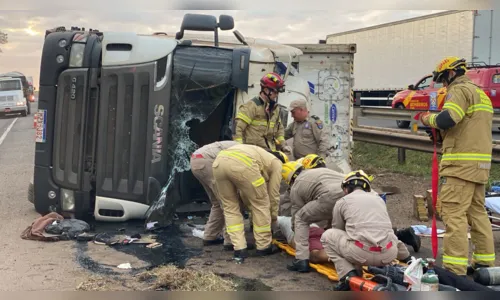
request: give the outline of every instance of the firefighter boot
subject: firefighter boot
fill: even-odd
[[[399,240],[408,245],[412,246],[414,250],[414,252],[418,252],[420,248],[421,244],[421,240],[419,236],[415,234],[413,228],[409,227],[408,228],[397,230],[395,230],[395,234]]]
[[[238,263],[240,264],[243,263],[246,258],[248,258],[248,252],[246,248],[245,249],[237,250],[234,251],[233,259]]]
[[[291,271],[297,271],[295,272],[305,273],[310,272],[309,260],[301,260],[295,259],[292,263],[292,264],[287,266],[287,269]]]
[[[486,268],[490,267],[488,265],[478,264],[476,262],[476,264],[468,266],[467,269],[467,274],[468,276],[472,276],[476,269],[482,268]]]
[[[348,277],[352,277],[361,276],[358,271],[354,269],[355,270],[352,270],[343,277],[342,277],[334,288],[333,290],[336,291],[349,291],[350,289],[349,283],[347,280]]]
[[[257,249],[256,251],[256,255],[259,256],[265,256],[274,254],[280,252],[280,249],[276,246],[273,244],[270,245],[270,246],[266,248],[261,250]]]

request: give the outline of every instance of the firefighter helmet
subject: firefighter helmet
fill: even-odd
[[[281,172],[283,180],[289,185],[291,185],[295,179],[300,173],[303,169],[303,168],[302,164],[296,161],[291,161],[284,164],[283,164],[282,168],[282,172]]]
[[[366,174],[363,170],[357,170],[347,174],[342,182],[341,187],[343,189],[348,187],[349,186],[355,186],[363,188],[366,192],[371,190],[371,183],[373,179],[373,176],[370,176]]]
[[[451,70],[455,71],[461,69],[465,72],[467,71],[466,64],[466,60],[462,58],[462,59],[458,57],[446,57],[438,63],[438,64],[433,72],[433,81],[438,83],[442,83],[446,78],[449,71]]]
[[[307,169],[311,169],[319,167],[326,167],[326,163],[323,157],[320,156],[316,154],[309,154],[305,156],[301,162],[304,168]]]
[[[285,85],[283,80],[279,74],[272,72],[268,73],[261,78],[260,83],[262,88],[267,88],[275,90],[281,93],[284,92],[284,87]]]

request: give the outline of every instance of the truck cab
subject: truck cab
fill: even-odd
[[[0,77],[0,116],[4,116],[11,115],[20,114],[23,116],[27,116],[29,110],[27,100],[24,96],[23,89],[23,85],[21,79],[17,78],[9,77]]]
[[[208,200],[201,185],[190,172],[190,155],[199,147],[216,141],[232,139],[235,116],[239,105],[248,101],[260,91],[259,80],[265,73],[275,71],[284,73],[286,90],[279,98],[284,126],[290,121],[286,108],[290,102],[300,97],[310,101],[312,113],[325,117],[325,123],[332,131],[332,146],[327,161],[333,161],[349,170],[352,133],[349,129],[352,113],[350,70],[355,49],[350,45],[305,45],[287,46],[274,42],[244,37],[235,30],[233,38],[219,36],[217,31],[234,29],[233,17],[222,15],[218,18],[208,15],[186,14],[179,32],[174,35],[164,34],[141,35],[136,33],[87,31],[74,27],[70,31],[62,27],[47,31],[43,48],[40,71],[39,108],[37,120],[34,176],[30,194],[36,210],[42,214],[52,211],[68,216],[81,218],[90,215],[100,221],[125,221],[129,219],[154,219],[170,220],[178,207]],[[342,85],[327,95],[323,90],[318,74],[328,79],[328,74],[342,79]],[[188,37],[183,31],[212,31],[214,38]],[[328,117],[333,110],[335,117]]]
[[[407,89],[397,93],[394,97],[391,106],[395,109],[424,110],[440,111],[445,102],[446,90],[442,83],[437,83],[432,80],[432,75],[428,74],[422,78],[414,85],[409,85]],[[468,70],[466,74],[472,81],[485,91],[490,98],[494,109],[500,109],[500,95],[497,93],[500,89],[500,65],[496,66],[490,66],[483,63],[469,63]],[[409,128],[410,122],[408,121],[397,121],[398,128]]]

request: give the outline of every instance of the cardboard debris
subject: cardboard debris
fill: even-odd
[[[440,206],[440,202],[438,201],[437,200],[436,207],[436,211],[434,211],[432,203],[432,190],[430,189],[426,191],[426,199],[428,210],[428,215],[431,219],[435,212],[436,218],[437,220],[441,221],[441,219],[438,214]]]
[[[413,203],[414,215],[417,220],[422,221],[428,221],[429,219],[427,204],[425,197],[422,195],[414,195],[413,199]]]

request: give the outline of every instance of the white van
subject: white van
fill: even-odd
[[[6,77],[2,77],[0,80],[0,116],[4,116],[14,114],[21,114],[24,118],[28,113],[28,107],[26,102],[26,98],[24,97],[22,81],[18,78]]]

